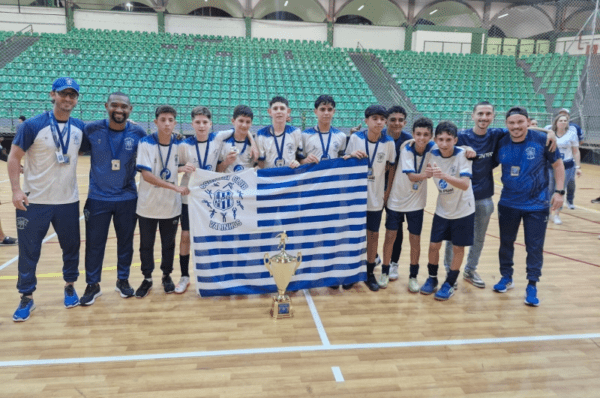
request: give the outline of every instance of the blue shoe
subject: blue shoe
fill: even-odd
[[[500,293],[503,293],[513,288],[514,287],[513,283],[512,278],[503,276],[499,282],[497,284],[493,286],[493,290]]]
[[[528,285],[526,289],[526,294],[524,303],[527,305],[536,307],[539,306],[540,301],[537,297],[537,290],[536,286]]]
[[[436,300],[441,301],[445,301],[452,297],[453,296],[455,291],[453,286],[452,286],[447,282],[445,282],[437,292],[434,297]]]
[[[420,293],[425,295],[429,295],[435,292],[437,287],[438,283],[437,279],[436,279],[429,277],[426,281],[422,286],[420,290]]]
[[[18,307],[13,316],[13,321],[18,322],[22,322],[28,320],[30,316],[32,311],[36,308],[34,301],[31,297],[22,296],[21,301]]]
[[[73,285],[67,285],[65,288],[65,295],[64,304],[66,308],[72,308],[79,305],[79,299]]]

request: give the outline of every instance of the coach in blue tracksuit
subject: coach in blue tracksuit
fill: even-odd
[[[546,135],[533,130],[528,130],[529,118],[526,109],[519,107],[513,107],[506,113],[506,124],[510,134],[499,141],[494,160],[502,166],[502,179],[503,187],[498,207],[498,213],[500,229],[500,246],[499,255],[501,279],[493,288],[496,292],[503,293],[513,288],[514,244],[521,221],[523,219],[525,243],[527,254],[526,260],[528,285],[526,289],[525,304],[532,306],[539,306],[536,284],[539,280],[543,263],[543,248],[549,209],[555,210],[561,207],[563,203],[565,169],[558,152],[550,152],[546,145]],[[555,174],[556,189],[550,199],[548,191],[549,179],[546,167],[547,163],[551,164]]]
[[[133,253],[133,239],[136,222],[137,191],[135,182],[137,149],[139,140],[147,135],[142,128],[127,121],[132,109],[129,97],[121,92],[117,92],[110,95],[105,106],[108,113],[108,119],[93,122],[85,126],[82,151],[91,150],[89,194],[84,209],[86,224],[86,241],[85,262],[87,287],[79,302],[83,306],[92,305],[101,294],[100,284],[102,267],[110,222],[112,217],[117,239],[117,280],[115,289],[124,298],[131,297],[135,294],[128,281]]]
[[[35,307],[32,295],[36,288],[36,269],[40,257],[43,240],[51,223],[58,238],[63,255],[63,278],[66,283],[64,293],[64,304],[67,309],[79,305],[79,300],[73,285],[79,275],[80,228],[79,223],[79,195],[76,175],[78,152],[82,142],[84,123],[80,120],[71,117],[72,111],[77,104],[79,96],[79,86],[76,81],[68,77],[61,77],[54,81],[50,95],[53,105],[52,111],[41,114],[27,120],[20,125],[12,145],[8,160],[8,170],[16,213],[19,251],[17,289],[22,294],[20,303],[12,318],[17,322],[26,321]],[[24,157],[22,190],[20,184],[21,161]]]

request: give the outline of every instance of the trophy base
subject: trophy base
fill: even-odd
[[[284,296],[281,300],[276,297],[278,296],[273,296],[272,308],[270,312],[272,317],[276,319],[289,318],[293,317],[294,312],[292,308],[291,300],[288,296]]]

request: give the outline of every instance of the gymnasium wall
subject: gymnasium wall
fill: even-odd
[[[66,33],[66,21],[64,9],[41,7],[20,7],[20,14],[18,6],[0,6],[0,30],[7,31],[18,31],[31,24],[33,27],[34,32],[45,33]]]
[[[235,37],[245,37],[245,20],[238,18],[199,17],[195,16],[183,15],[165,14],[165,31],[169,33],[179,33],[207,35],[217,35]]]
[[[156,14],[152,13],[115,12],[105,11],[93,11],[75,10],[74,15],[75,28],[96,29],[121,30],[130,31],[158,32],[158,19]]]
[[[366,26],[360,25],[341,25],[334,25],[334,33],[333,46],[336,47],[356,48],[359,42],[365,49],[404,50],[405,28],[401,27]]]
[[[446,32],[424,31],[420,31],[416,30],[413,34],[412,50],[419,52],[425,51],[432,52],[459,53],[467,54],[471,52],[471,45],[473,34],[469,32]]]
[[[594,40],[592,50],[592,43],[593,35],[585,35],[580,37],[579,36],[573,37],[566,37],[557,39],[555,53],[564,53],[566,52],[572,55],[583,55],[589,52],[594,53],[600,53],[600,40],[597,36]]]
[[[254,38],[266,38],[294,40],[302,40],[327,41],[327,25],[323,23],[294,22],[288,21],[260,20],[252,20],[251,35]],[[227,33],[219,33],[223,35]]]

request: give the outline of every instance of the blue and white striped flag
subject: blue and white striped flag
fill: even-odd
[[[293,257],[302,252],[302,261],[287,290],[292,291],[301,289],[353,283],[366,280],[366,240],[367,164],[365,160],[337,159],[300,167],[296,169],[282,168],[258,170],[250,169],[234,174],[220,174],[197,169],[190,181],[189,212],[192,241],[192,256],[198,294],[204,296],[276,293],[276,286],[264,264],[264,254],[274,255],[279,252],[277,235],[285,230],[289,238],[285,249]]]

